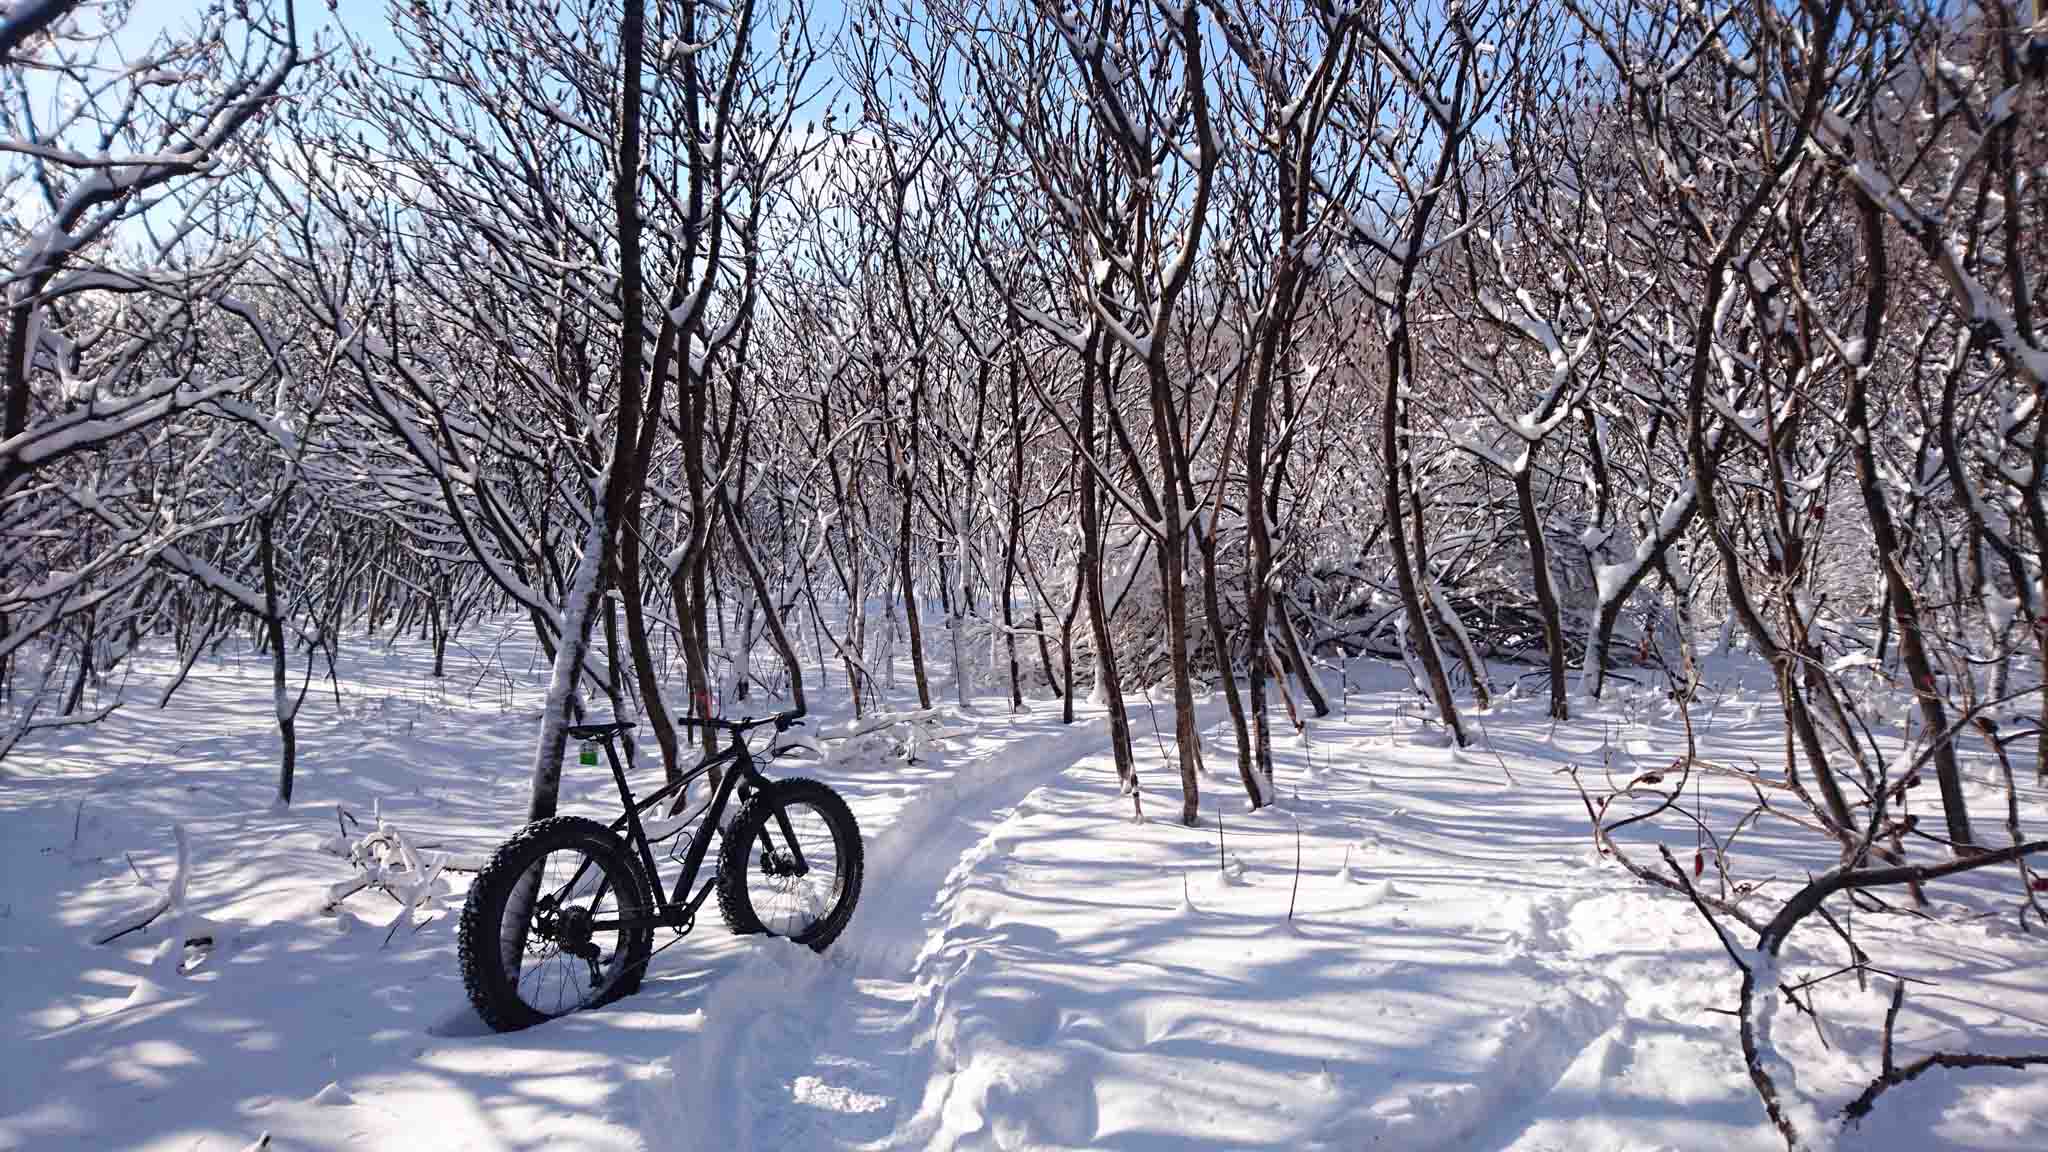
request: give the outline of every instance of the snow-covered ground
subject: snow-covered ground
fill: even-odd
[[[1597,857],[1565,765],[1624,776],[1662,765],[1684,744],[1678,719],[1657,694],[1620,685],[1609,702],[1554,730],[1535,701],[1507,701],[1479,719],[1480,746],[1455,752],[1430,737],[1391,671],[1360,663],[1338,713],[1281,746],[1280,806],[1248,815],[1224,739],[1212,738],[1202,828],[1174,824],[1179,795],[1144,703],[1134,700],[1148,823],[1118,796],[1097,711],[1067,729],[1047,701],[1016,717],[996,698],[942,722],[914,763],[858,754],[787,770],[825,778],[853,804],[868,845],[866,884],[849,932],[823,957],[776,941],[728,937],[715,917],[656,959],[638,996],[514,1035],[489,1035],[467,1006],[455,968],[453,928],[465,875],[409,929],[392,897],[364,891],[322,910],[352,867],[330,851],[339,806],[367,821],[377,812],[423,851],[484,854],[521,819],[542,670],[511,626],[481,639],[436,687],[417,647],[364,647],[307,697],[296,805],[276,812],[267,665],[203,664],[168,711],[132,705],[95,729],[39,734],[0,766],[0,1148],[242,1148],[268,1131],[274,1148],[953,1148],[1704,1149],[1781,1147],[1745,1076],[1735,1041],[1736,972],[1697,913]],[[1885,969],[1918,979],[1897,1027],[1901,1062],[1938,1047],[2003,1052],[2048,1049],[2048,941],[2017,932],[2010,869],[1933,889],[1927,918],[1857,914],[1853,933]],[[1844,1145],[1882,1149],[2048,1147],[2048,1070],[1932,1073],[1887,1095]],[[1804,1096],[1832,1111],[1871,1079],[1890,980],[1841,978],[1815,990],[1820,1025],[1784,1010],[1776,1032]],[[1726,673],[1699,715],[1704,756],[1775,765],[1782,739],[1762,676]],[[91,939],[158,896],[173,871],[175,822],[186,829],[191,861],[185,923],[212,931],[216,947],[159,960],[168,920],[100,947]],[[1741,874],[1781,896],[1829,855],[1809,832],[1768,819],[1739,842]],[[1841,941],[1818,928],[1794,937],[1787,978],[1821,976],[1845,963]],[[564,809],[601,814],[610,796],[605,773],[569,765]],[[1743,794],[1722,780],[1698,798],[1709,824],[1732,825]],[[1982,836],[1998,836],[2005,796],[1982,778],[1971,785]],[[2022,785],[2022,820],[2037,833],[2048,821],[2041,791]],[[1674,824],[1664,832],[1689,861],[1693,836]],[[1220,700],[1208,701],[1201,722],[1227,732]],[[821,727],[843,730],[844,703],[822,710]]]

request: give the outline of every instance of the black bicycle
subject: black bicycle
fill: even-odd
[[[693,928],[697,912],[715,889],[723,918],[734,934],[771,933],[822,951],[838,937],[851,917],[862,881],[862,843],[854,817],[841,797],[820,781],[796,778],[772,780],[762,773],[746,740],[751,731],[772,724],[779,735],[803,715],[795,711],[756,720],[687,719],[679,723],[729,733],[728,746],[645,798],[635,800],[613,741],[631,722],[570,725],[571,738],[602,742],[625,812],[608,826],[583,817],[554,817],[529,824],[497,850],[469,888],[460,923],[458,948],[465,988],[480,1017],[496,1031],[516,1030],[577,1010],[605,1004],[638,990],[658,928],[669,928],[678,940]],[[680,794],[704,774],[729,764],[709,798],[693,812],[643,822],[642,813]],[[653,846],[664,841],[683,867],[670,892],[662,892]],[[696,886],[716,831],[719,845],[715,875]],[[721,818],[736,795],[740,806],[728,824]]]

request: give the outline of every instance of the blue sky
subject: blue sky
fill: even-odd
[[[334,10],[330,13],[328,0],[297,0],[297,14],[302,34],[302,44],[310,45],[314,34],[341,26],[382,56],[397,47],[390,33],[387,0],[334,0]],[[135,39],[128,41],[139,47],[167,27],[192,25],[207,5],[205,0],[141,0],[136,6],[127,35]],[[841,0],[810,0],[808,6],[813,27],[835,28],[843,8]]]
[[[387,51],[395,46],[389,32],[386,0],[336,0],[333,12],[329,11],[327,0],[296,0],[296,11],[301,31],[301,46],[311,46],[314,35],[341,25],[378,51]],[[123,39],[132,46],[139,48],[167,28],[192,26],[207,6],[204,0],[144,0],[136,6]]]

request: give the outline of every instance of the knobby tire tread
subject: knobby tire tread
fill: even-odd
[[[762,828],[766,827],[780,806],[791,803],[812,804],[834,828],[845,833],[840,850],[840,868],[846,879],[843,897],[831,913],[794,939],[821,953],[843,932],[858,901],[864,872],[864,848],[855,818],[842,798],[824,783],[806,778],[786,778],[757,793],[743,805],[720,845],[717,897],[722,917],[735,935],[764,933],[746,890],[746,873],[754,864],[752,849]]]
[[[559,848],[598,848],[611,852],[636,887],[634,906],[643,910],[652,908],[647,879],[625,843],[604,826],[583,817],[555,817],[530,823],[499,847],[472,883],[461,914],[457,951],[464,987],[472,1005],[487,1025],[499,1032],[520,1030],[551,1018],[520,1000],[513,976],[505,974],[498,940],[505,905],[519,876],[538,859]],[[633,933],[619,977],[587,1008],[608,1004],[639,989],[654,935],[650,926]]]

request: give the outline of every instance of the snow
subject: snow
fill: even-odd
[[[1975,69],[1957,62],[1943,54],[1937,54],[1935,62],[1939,75],[1958,84],[1967,85],[1975,80],[1977,74]]]
[[[2002,596],[1994,585],[1987,583],[1981,587],[1980,594],[1990,629],[1994,634],[2002,634],[2011,623],[2015,612],[2022,606],[2018,598]]]
[[[356,1102],[352,1095],[340,1087],[337,1082],[330,1082],[308,1100],[312,1105],[323,1107],[338,1107],[351,1105]]]
[[[825,779],[852,803],[867,844],[867,883],[848,933],[822,957],[776,940],[727,937],[713,914],[654,963],[640,994],[518,1034],[489,1035],[468,1009],[455,968],[453,918],[472,864],[517,826],[549,669],[515,620],[491,624],[437,686],[424,643],[345,642],[338,685],[314,685],[300,713],[299,804],[273,812],[275,757],[267,662],[229,648],[201,663],[172,707],[31,736],[0,773],[0,1050],[0,1149],[244,1148],[268,1132],[275,1149],[380,1147],[666,1149],[1274,1148],[1781,1149],[1745,1076],[1736,1042],[1737,972],[1687,901],[1642,887],[1592,851],[1567,763],[1634,774],[1665,762],[1684,730],[1657,693],[1620,684],[1571,723],[1550,724],[1540,699],[1497,702],[1477,749],[1427,743],[1397,665],[1354,663],[1345,716],[1311,721],[1312,741],[1276,741],[1278,805],[1247,814],[1241,790],[1214,781],[1195,829],[1175,824],[1176,777],[1155,748],[1140,745],[1145,824],[1119,795],[1098,708],[1066,728],[1051,702],[852,717],[829,690],[789,772]],[[1916,984],[1898,1029],[1902,1061],[1938,1048],[2035,1048],[2048,994],[2039,941],[2011,929],[2010,873],[1936,887],[1927,919],[1854,914],[1857,941]],[[1842,1144],[1879,1150],[2048,1147],[2048,1076],[1985,1070],[1926,1078],[1888,1093]],[[1818,1143],[1830,1117],[1869,1079],[1890,982],[1842,979],[1816,988],[1830,1047],[1788,1005],[1764,1006],[1765,1037]],[[365,845],[379,829],[409,872],[444,865],[441,900],[359,891],[328,912],[332,886],[361,873],[333,849]],[[1830,866],[1829,845],[1788,823],[1767,821],[1744,833],[1740,878],[1793,878]],[[1768,765],[1783,736],[1776,718],[1729,707],[1701,726],[1703,756]],[[1789,983],[1838,967],[1840,942],[1819,929],[1794,935],[1780,963]],[[1707,672],[1730,702],[1769,696],[1769,670],[1725,657]],[[563,772],[564,812],[602,813],[610,780],[572,763]],[[170,889],[175,914],[101,947],[94,933]],[[1701,803],[1718,828],[1744,809],[1746,787],[1709,777]],[[1969,751],[1965,783],[1978,812],[2003,811],[1991,766]],[[1214,751],[1228,747],[1221,700],[1210,696],[1196,716]],[[174,673],[173,659],[138,665],[138,682]],[[2021,818],[2035,828],[2048,811],[2026,791]],[[1521,783],[1502,785],[1496,753]]]
[[[1640,568],[1640,564],[1633,561],[1621,564],[1595,565],[1595,575],[1598,601],[1603,604],[1610,603],[1619,598],[1627,583]]]

